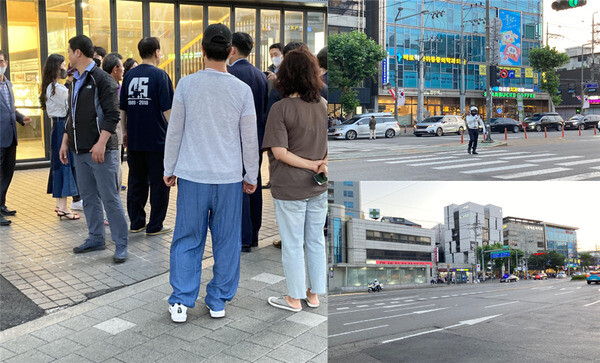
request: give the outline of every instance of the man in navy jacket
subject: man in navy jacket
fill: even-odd
[[[23,115],[16,110],[12,83],[8,80],[4,74],[8,66],[8,54],[0,49],[0,226],[6,226],[10,225],[11,221],[4,218],[6,216],[12,216],[16,214],[16,211],[8,209],[5,204],[7,191],[12,179],[14,172],[16,160],[17,134],[16,124],[17,122],[24,126],[31,123],[31,119]]]
[[[233,52],[229,59],[230,65],[227,71],[251,87],[256,113],[259,148],[259,164],[258,183],[257,190],[252,194],[244,194],[242,214],[242,251],[246,252],[250,252],[251,247],[258,247],[258,235],[262,219],[262,185],[260,167],[262,160],[261,148],[265,130],[266,118],[266,111],[268,92],[268,83],[265,74],[251,64],[247,59],[253,47],[254,43],[252,38],[249,34],[241,32],[235,32],[232,37]]]

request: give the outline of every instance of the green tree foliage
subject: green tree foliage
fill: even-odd
[[[564,266],[565,262],[565,256],[555,251],[546,251],[546,255],[533,255],[529,257],[528,261],[528,265],[530,269],[535,269],[544,270],[550,268],[555,270],[559,270],[561,266]]]
[[[353,112],[359,104],[356,91],[351,89],[359,86],[365,78],[373,77],[377,75],[378,71],[378,66],[382,60],[386,58],[387,54],[383,47],[377,44],[374,40],[367,38],[366,34],[358,31],[348,33],[329,35],[328,42],[328,85],[330,89],[339,89],[342,95],[341,99],[343,111],[347,114]]]
[[[581,265],[582,266],[590,266],[594,264],[594,257],[589,253],[582,253],[581,255],[580,253]]]
[[[490,260],[492,261],[492,269],[500,271],[503,266],[508,270],[509,260],[510,258],[510,263],[511,273],[516,269],[517,265],[517,258],[520,266],[521,261],[524,256],[524,251],[517,249],[510,249],[510,257],[497,258],[491,259],[491,253],[486,251],[495,250],[503,250],[505,246],[501,243],[494,243],[496,244],[483,246],[484,256],[484,262],[483,266],[487,266]],[[477,253],[478,257],[477,258],[478,262],[481,263],[481,255],[482,247],[477,247]]]
[[[558,93],[558,88],[560,84],[560,80],[555,71],[555,69],[569,61],[569,58],[567,54],[558,52],[555,47],[551,48],[548,46],[531,49],[529,55],[530,63],[534,70],[535,71],[544,73],[541,86],[541,89],[549,93],[555,105],[559,105],[562,101],[562,97]]]

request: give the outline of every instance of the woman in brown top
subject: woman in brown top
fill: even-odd
[[[320,96],[320,91],[323,86],[317,60],[310,52],[304,49],[297,49],[286,54],[277,74],[277,87],[283,98],[273,105],[268,116],[263,144],[263,148],[268,151],[270,167],[271,192],[274,199],[276,217],[282,242],[282,260],[288,288],[288,295],[281,297],[270,297],[267,302],[275,307],[297,312],[302,309],[301,300],[304,299],[309,307],[315,308],[319,306],[318,294],[326,294],[326,254],[323,230],[327,211],[327,183],[318,184],[314,177],[318,173],[327,173],[327,102]],[[309,288],[306,283],[305,256],[308,264]]]

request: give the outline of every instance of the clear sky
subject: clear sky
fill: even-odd
[[[591,42],[592,22],[592,14],[597,11],[594,19],[596,24],[600,24],[600,0],[588,0],[586,5],[582,7],[560,11],[556,11],[551,8],[551,5],[554,0],[543,0],[544,8],[543,7],[544,19],[544,43],[546,38],[546,30],[548,29],[550,34],[561,34],[560,38],[550,38],[549,43],[551,47],[555,47],[561,52],[570,47],[579,47],[583,44]],[[596,26],[596,30],[600,30],[600,26]],[[600,40],[600,34],[595,38]],[[597,48],[600,52],[600,43]]]
[[[402,217],[430,228],[439,223],[443,223],[444,207],[451,204],[459,205],[466,202],[472,202],[483,205],[492,204],[501,207],[504,217],[509,216],[540,220],[579,228],[577,234],[579,250],[589,250],[600,249],[600,182],[554,182],[550,181],[538,182],[497,182],[493,181],[485,182],[456,181],[440,182],[361,182],[361,196],[362,208],[367,218],[370,207],[381,209],[381,216],[389,216]]]

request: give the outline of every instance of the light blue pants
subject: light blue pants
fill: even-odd
[[[174,291],[168,299],[170,305],[180,303],[190,308],[194,307],[200,288],[203,256],[208,229],[210,227],[214,262],[212,280],[207,284],[205,303],[214,311],[224,310],[226,301],[232,300],[238,288],[240,269],[241,239],[242,183],[224,184],[201,184],[178,178],[177,212],[175,228],[170,253],[170,282]]]
[[[87,239],[93,242],[104,243],[105,239],[104,209],[108,220],[112,238],[116,245],[127,245],[128,233],[128,225],[122,203],[119,194],[120,186],[117,188],[117,173],[120,150],[106,150],[104,163],[97,164],[93,161],[91,153],[74,154],[74,161],[79,192],[82,199],[84,212],[89,233]]]
[[[292,201],[274,199],[275,212],[282,244],[282,262],[287,283],[289,296],[296,299],[306,298],[306,281],[305,254],[308,268],[308,274],[311,292],[317,294],[326,294],[326,254],[324,234],[323,230],[327,213],[327,192],[308,199]]]

